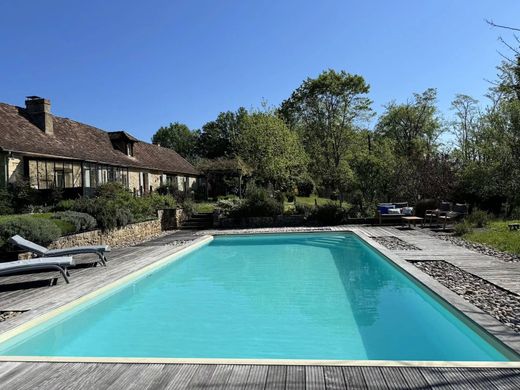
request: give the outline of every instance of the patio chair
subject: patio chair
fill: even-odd
[[[38,258],[0,263],[0,275],[9,275],[23,272],[54,271],[60,272],[68,285],[69,281],[68,276],[69,276],[67,268],[76,265],[72,257],[53,257],[51,258]]]
[[[81,254],[94,254],[98,255],[99,259],[96,263],[99,262],[105,266],[106,266],[107,259],[105,253],[110,251],[110,247],[108,245],[90,246],[75,247],[59,249],[48,249],[23,238],[23,237],[16,235],[9,239],[9,243],[10,243],[41,257],[71,256]]]
[[[436,222],[438,222],[441,216],[445,215],[451,211],[452,206],[451,202],[442,201],[437,209],[430,209],[425,211],[425,220],[428,220],[429,224],[431,228],[434,218]]]
[[[443,230],[445,230],[447,225],[447,223],[458,221],[462,219],[467,216],[468,212],[468,205],[466,204],[458,204],[458,203],[453,206],[453,209],[445,214],[441,215],[438,216],[438,219],[443,222]]]

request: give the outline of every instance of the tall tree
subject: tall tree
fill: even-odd
[[[435,89],[431,88],[420,94],[415,92],[413,99],[404,104],[398,104],[394,102],[387,105],[385,111],[381,116],[376,127],[378,134],[393,140],[395,144],[396,153],[410,158],[424,154],[435,150],[437,141],[443,130],[441,118],[439,117],[436,106],[436,98],[437,94]]]
[[[248,115],[247,111],[242,106],[235,112],[228,111],[220,113],[216,119],[203,125],[201,134],[198,143],[198,152],[200,156],[211,159],[215,158],[224,157],[230,158],[235,156],[237,152],[235,146],[238,135],[239,136],[244,118]]]
[[[476,137],[478,133],[478,129],[481,124],[482,118],[477,100],[467,95],[462,94],[458,94],[452,103],[451,108],[455,113],[455,119],[451,124],[452,132],[455,136],[459,153],[463,161],[468,161],[476,158],[476,151],[475,147]]]
[[[314,79],[309,78],[304,81],[281,106],[279,113],[292,129],[296,129],[301,135],[305,147],[311,159],[310,170],[321,185],[330,190],[344,191],[351,181],[352,177],[352,172],[348,163],[348,157],[354,132],[371,114],[371,102],[366,95],[369,91],[369,86],[365,81],[362,76],[349,74],[344,71],[327,70]]]
[[[305,172],[307,161],[306,155],[297,134],[288,128],[282,119],[271,113],[257,112],[244,117],[243,127],[236,141],[236,148],[239,155],[245,162],[253,168],[255,177],[264,184],[271,183],[278,189],[285,191],[292,189],[296,183],[297,178]]]
[[[184,124],[178,122],[174,122],[165,127],[161,127],[152,137],[152,143],[161,145],[161,146],[175,150],[178,153],[185,158],[190,159],[194,159],[198,135],[198,132],[193,132]]]

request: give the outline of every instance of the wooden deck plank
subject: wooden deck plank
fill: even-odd
[[[167,385],[164,389],[171,390],[176,390],[188,388],[188,385],[190,381],[195,374],[199,366],[192,364],[182,364],[176,374],[172,378],[172,379]]]
[[[370,389],[379,389],[384,390],[388,389],[386,382],[382,373],[379,367],[361,367],[361,370],[366,382],[369,386]]]
[[[253,365],[250,370],[246,385],[246,390],[257,390],[264,389],[267,377],[268,371],[268,366]]]
[[[306,389],[321,390],[326,390],[324,372],[324,368],[320,366],[307,366],[305,371],[306,377],[305,376]]]
[[[416,367],[400,367],[399,370],[403,376],[405,382],[409,388],[416,389],[431,389],[431,387],[426,380],[422,374],[420,369]]]
[[[405,379],[400,370],[396,370],[395,367],[380,367],[380,371],[386,383],[386,386],[390,389],[402,389],[404,384],[406,383]]]
[[[233,371],[233,366],[229,365],[220,365],[216,367],[214,372],[209,382],[209,384],[212,389],[227,389],[227,383]]]
[[[187,386],[188,389],[198,389],[208,387],[212,387],[210,381],[213,375],[213,374],[217,367],[216,365],[198,365],[197,369],[195,373],[190,381]]]
[[[470,390],[488,387],[488,388],[492,389],[494,388],[486,383],[485,382],[485,386],[481,386],[481,384],[479,381],[471,380],[474,378],[469,378],[457,370],[448,368],[444,368],[437,370],[442,373],[443,377],[447,379],[451,387],[455,387],[462,390]]]
[[[360,367],[342,367],[342,369],[344,376],[347,388],[352,389],[368,389],[367,385]]]
[[[265,388],[267,390],[277,390],[277,389],[281,390],[285,389],[286,381],[286,370],[287,372],[286,366],[275,365],[269,366]]]
[[[326,389],[329,390],[341,389],[345,389],[346,387],[345,379],[341,367],[335,366],[324,367],[324,374]]]
[[[505,389],[520,389],[520,373],[518,370],[504,369],[496,369],[492,370],[486,370],[485,373],[486,376],[495,383],[500,384],[497,387]]]
[[[246,388],[247,382],[248,377],[251,369],[251,365],[236,365],[232,367],[232,372],[226,385],[226,389],[242,389]]]
[[[286,383],[286,389],[288,390],[305,389],[305,366],[287,366]]]
[[[161,390],[167,387],[169,383],[173,382],[175,376],[179,371],[182,365],[167,365],[163,365],[159,376],[154,379],[147,385],[143,386],[143,390]]]
[[[456,387],[451,385],[449,380],[438,370],[435,368],[426,367],[421,369],[421,372],[428,383],[433,389],[446,390],[455,389]]]

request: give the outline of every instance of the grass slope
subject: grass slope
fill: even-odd
[[[517,223],[520,221],[494,221],[489,223],[488,227],[483,230],[475,230],[463,236],[469,241],[470,241],[487,245],[498,250],[516,254],[520,254],[520,231],[509,231],[508,224],[513,223]]]

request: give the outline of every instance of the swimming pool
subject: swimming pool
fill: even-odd
[[[113,292],[70,310],[1,344],[0,355],[17,356],[188,358],[218,358],[354,360],[504,361],[517,360],[516,356],[505,347],[436,298],[354,234],[344,233],[217,236],[214,240],[155,271]]]

